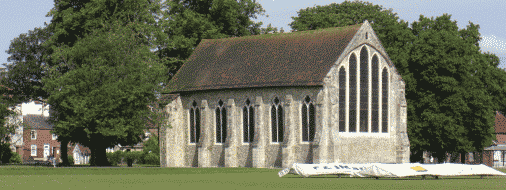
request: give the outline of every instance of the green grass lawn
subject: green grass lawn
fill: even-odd
[[[281,169],[232,168],[176,168],[134,167],[130,168],[124,167],[107,168],[89,167],[60,168],[25,166],[0,166],[0,189],[52,189],[89,189],[96,190],[105,189],[109,190],[122,189],[129,189],[146,190],[154,188],[169,189],[253,189],[257,190],[262,189],[506,189],[506,178],[494,176],[486,177],[481,180],[479,176],[463,177],[450,177],[437,180],[431,177],[421,181],[421,177],[399,179],[381,178],[377,180],[373,178],[354,178],[331,176],[315,176],[308,178],[303,178],[297,175],[289,174],[281,178],[277,174]],[[506,172],[503,168],[498,170]]]

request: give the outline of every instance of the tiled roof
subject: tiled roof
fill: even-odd
[[[23,116],[23,122],[28,126],[23,126],[25,127],[29,127],[33,129],[52,129],[53,127],[52,125],[48,123],[48,117],[41,115],[28,114]]]
[[[505,116],[498,112],[496,112],[495,121],[495,132],[498,133],[506,133],[506,120]]]
[[[318,86],[323,85],[323,79],[333,65],[347,46],[362,24],[349,26],[289,33],[256,35],[236,38],[214,39],[203,39],[188,60],[180,69],[167,86],[168,92],[172,94],[180,92],[202,90],[235,88],[290,86]]]

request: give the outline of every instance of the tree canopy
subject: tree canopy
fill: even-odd
[[[166,64],[170,70],[171,76],[173,76],[191,54],[196,46],[200,43],[202,39],[213,39],[254,35],[260,34],[262,22],[256,23],[251,20],[251,18],[257,18],[257,14],[262,15],[266,11],[256,1],[248,0],[243,0],[239,1],[233,0],[179,0],[175,1],[165,1],[162,6],[164,10],[159,24],[164,32],[168,36],[168,40],[161,41],[158,47],[157,53],[159,57],[169,58],[169,62]]]
[[[50,94],[48,103],[54,105],[51,120],[55,125],[56,131],[71,132],[72,141],[78,142],[92,149],[92,154],[96,153],[98,159],[103,159],[91,164],[105,165],[105,149],[117,144],[132,145],[141,141],[141,136],[146,128],[144,118],[149,114],[148,103],[156,101],[155,90],[160,90],[160,82],[165,82],[166,68],[142,41],[134,37],[140,34],[131,29],[130,25],[134,25],[138,23],[130,23],[125,26],[114,24],[108,25],[107,33],[96,30],[80,39],[71,47],[58,48],[55,54],[62,67],[73,68],[69,71],[62,73],[59,65],[49,68],[50,76],[43,79],[45,84],[44,89]]]

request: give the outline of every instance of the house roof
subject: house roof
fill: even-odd
[[[188,60],[168,83],[168,93],[172,94],[181,92],[203,90],[234,88],[289,86],[323,86],[323,79],[348,45],[362,24],[348,26],[288,33],[259,35],[220,39],[203,39]]]
[[[498,133],[506,133],[506,117],[502,114],[497,111],[496,110],[495,123],[495,132]]]
[[[25,128],[28,127],[34,129],[52,129],[53,127],[52,125],[48,123],[48,117],[43,116],[43,115],[28,114],[23,116],[23,123],[27,124],[23,127]]]

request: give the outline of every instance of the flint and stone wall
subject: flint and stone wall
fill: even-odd
[[[294,163],[330,163],[334,162],[347,163],[369,163],[373,162],[390,163],[404,163],[409,162],[409,141],[407,135],[406,120],[407,116],[404,83],[394,67],[367,21],[353,38],[324,79],[322,87],[291,87],[259,88],[224,90],[184,93],[167,106],[172,128],[167,128],[161,131],[161,167],[289,167]],[[373,55],[377,55],[379,59],[380,72],[386,67],[388,72],[388,132],[371,133],[371,123],[369,120],[369,132],[339,132],[337,95],[338,91],[338,71],[340,67],[345,67],[348,79],[348,62],[350,54],[355,53],[359,61],[360,49],[365,46],[369,55],[369,66]],[[302,142],[302,135],[301,109],[303,100],[306,96],[310,97],[315,107],[316,134],[313,142]],[[283,108],[284,130],[284,141],[280,143],[271,143],[271,107],[275,97],[278,97]],[[254,106],[255,112],[255,135],[253,143],[242,143],[242,110],[247,97]],[[223,101],[227,109],[227,141],[222,144],[215,143],[215,110],[219,100]],[[200,142],[196,144],[191,144],[189,138],[189,110],[194,100],[201,110],[201,135]],[[369,103],[369,118],[371,118],[371,103]],[[371,79],[369,74],[369,87],[371,87]],[[381,90],[381,75],[379,75],[380,85]],[[346,95],[347,103],[350,95]],[[368,101],[372,101],[371,94]],[[346,86],[349,88],[349,79]]]

